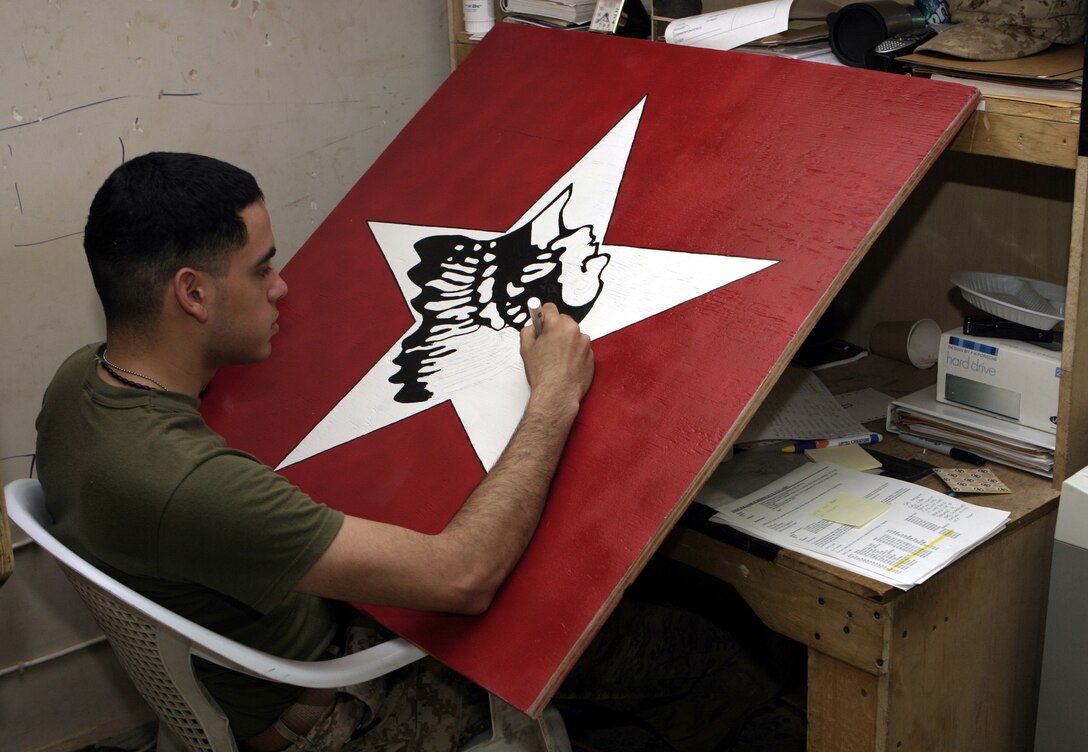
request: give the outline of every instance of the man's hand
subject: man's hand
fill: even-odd
[[[594,371],[594,360],[589,337],[580,331],[578,323],[569,316],[559,312],[555,304],[549,302],[542,305],[543,325],[540,335],[536,334],[531,323],[521,330],[521,353],[532,394],[529,404],[536,402],[546,409],[572,409],[576,412],[593,379]]]

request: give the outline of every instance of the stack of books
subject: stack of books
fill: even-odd
[[[558,28],[587,28],[596,4],[596,0],[500,0],[500,8],[506,15],[506,21],[511,22]]]

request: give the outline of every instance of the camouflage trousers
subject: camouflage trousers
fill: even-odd
[[[596,707],[630,715],[649,727],[680,752],[712,752],[755,709],[772,698],[781,686],[747,655],[733,636],[702,616],[678,607],[623,599],[561,687],[553,701],[561,713],[569,707]],[[429,657],[373,681],[341,689],[335,704],[304,738],[288,748],[288,752],[454,752],[473,736],[489,727],[487,693]],[[351,653],[390,638],[391,633],[362,615],[349,629],[346,649]]]
[[[335,703],[304,737],[283,752],[454,752],[474,735],[488,728],[489,716],[487,693],[429,656],[372,681],[340,688]],[[348,627],[343,648],[332,652],[354,653],[392,638],[394,634],[361,613]]]

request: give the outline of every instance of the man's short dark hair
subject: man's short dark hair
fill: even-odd
[[[187,265],[220,277],[228,271],[231,253],[247,243],[247,230],[239,212],[264,197],[254,177],[242,169],[211,157],[184,153],[153,152],[131,160],[115,169],[93,198],[84,234],[84,246],[92,276],[109,323],[149,323],[160,314],[164,289],[177,270]]]

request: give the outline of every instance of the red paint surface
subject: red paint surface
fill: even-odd
[[[974,105],[970,89],[854,69],[500,24],[428,102],[283,270],[292,292],[281,305],[281,330],[267,363],[222,371],[203,402],[207,420],[231,442],[275,466],[410,327],[414,321],[366,224],[370,220],[503,231],[645,95],[648,99],[605,243],[774,259],[782,263],[595,342],[597,374],[562,461],[543,520],[527,553],[487,614],[472,618],[378,608],[371,613],[446,663],[522,709],[539,709],[595,628],[594,615],[607,613],[636,561],[660,530],[828,287],[939,141]],[[320,501],[345,511],[430,531],[439,531],[484,474],[451,407],[447,403],[286,469],[284,474]]]

